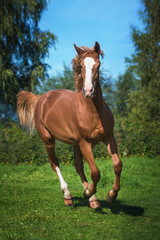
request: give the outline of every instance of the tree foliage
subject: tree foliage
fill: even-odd
[[[140,78],[141,83],[142,87],[147,86],[149,86],[150,82],[154,80],[155,81],[160,81],[160,70],[159,72],[160,64],[160,10],[160,1],[158,0],[142,0],[143,5],[144,7],[143,11],[139,12],[140,17],[143,22],[144,26],[144,28],[141,32],[140,30],[135,28],[136,27],[132,27],[132,39],[134,44],[135,50],[135,54],[132,55],[132,57],[129,62],[130,62],[131,66],[135,68],[137,74]]]
[[[160,119],[160,90],[159,92],[160,86],[160,23],[160,2],[157,0],[143,0],[144,7],[144,11],[139,12],[144,24],[144,30],[140,31],[134,28],[133,29],[132,35],[135,48],[135,52],[130,60],[130,68],[134,68],[139,79],[141,87],[135,92],[131,96],[130,103],[129,107],[130,107],[132,116],[137,116],[139,119],[146,118],[146,121],[151,121],[155,120]]]
[[[40,88],[40,93],[44,93],[44,92],[56,89],[68,89],[74,91],[75,91],[75,87],[74,83],[73,72],[69,67],[64,64],[63,67],[63,72],[58,74],[57,76],[54,76],[48,79],[48,78],[44,81]]]
[[[118,79],[116,82],[115,98],[115,108],[116,113],[120,114],[120,116],[126,116],[127,114],[127,108],[128,102],[130,98],[132,91],[136,90],[138,83],[137,85],[137,80],[135,77],[135,76],[134,72],[129,69],[127,69],[124,75],[119,75]]]
[[[0,3],[0,70],[0,103],[10,105],[15,109],[16,101],[16,95],[19,90],[22,89],[33,91],[35,86],[37,86],[42,79],[47,76],[47,64],[45,64],[45,58],[48,54],[49,47],[55,43],[55,36],[48,31],[40,31],[38,24],[43,12],[47,7],[47,1],[45,0],[29,1],[31,0],[1,0]]]
[[[144,26],[143,30],[139,30],[132,26],[132,37],[135,51],[131,58],[127,60],[128,65],[127,72],[129,71],[134,72],[136,79],[136,88],[135,90],[130,87],[129,96],[125,98],[129,89],[125,92],[122,91],[120,87],[125,90],[125,75],[122,76],[117,83],[118,88],[119,102],[117,106],[118,109],[120,103],[122,103],[120,112],[126,108],[127,114],[126,116],[118,120],[118,128],[116,131],[117,137],[119,140],[119,145],[122,144],[128,154],[135,153],[140,153],[152,155],[156,155],[160,154],[159,146],[160,144],[160,83],[160,14],[160,2],[157,0],[142,0],[143,6],[143,10],[139,14],[143,22]],[[131,81],[131,75],[129,81]]]
[[[114,107],[114,101],[115,103],[114,96],[114,81],[112,77],[111,73],[106,70],[102,68],[101,70],[100,68],[100,73],[99,77],[101,85],[103,96],[104,99],[107,104],[113,109]]]

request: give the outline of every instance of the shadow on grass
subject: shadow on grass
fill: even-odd
[[[144,208],[140,206],[133,206],[125,204],[124,205],[121,201],[117,200],[113,203],[106,202],[108,201],[106,200],[99,200],[101,207],[101,208],[95,211],[96,213],[101,214],[108,214],[102,210],[105,209],[103,208],[107,209],[109,208],[113,214],[119,214],[120,212],[124,212],[124,213],[129,215],[132,216],[142,216],[144,212]],[[75,207],[79,207],[88,206],[89,208],[89,204],[88,199],[85,199],[81,197],[74,197],[74,200],[78,202],[73,206]]]
[[[121,212],[125,212],[124,213],[129,215],[132,216],[142,216],[144,212],[144,208],[143,208],[140,206],[133,206],[125,204],[124,205],[121,201],[117,200],[113,203],[107,203],[109,202],[102,200],[104,201],[99,201],[100,203],[102,208],[109,208],[113,214],[117,214]]]

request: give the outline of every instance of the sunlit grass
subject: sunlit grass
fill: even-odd
[[[60,239],[120,239],[160,239],[160,218],[159,214],[160,206],[159,175],[160,158],[154,159],[135,157],[122,159],[123,167],[121,182],[121,189],[117,201],[113,204],[108,204],[106,200],[107,192],[111,189],[114,179],[113,167],[111,159],[107,160],[97,160],[96,162],[101,172],[101,179],[98,185],[98,191],[96,195],[100,202],[102,207],[101,211],[95,211],[89,208],[88,200],[83,200],[83,189],[79,178],[72,164],[61,164],[61,171],[67,183],[74,198],[75,207],[67,208],[64,204],[59,182],[55,174],[48,164],[41,166],[30,165],[10,166],[0,166],[0,239],[4,240],[7,239]],[[85,172],[88,177],[90,174],[90,170],[85,162]]]

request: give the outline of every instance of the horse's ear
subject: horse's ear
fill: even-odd
[[[74,46],[78,54],[80,55],[84,53],[83,49],[82,49],[78,47],[74,44]]]
[[[98,42],[96,41],[95,43],[94,50],[96,53],[101,54],[100,46]]]

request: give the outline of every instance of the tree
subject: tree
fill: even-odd
[[[100,68],[100,72],[99,77],[101,85],[103,96],[104,99],[107,104],[113,109],[114,107],[114,93],[113,80],[111,74],[106,70],[102,68],[101,70]]]
[[[40,93],[44,93],[44,92],[56,89],[68,89],[74,91],[75,89],[73,74],[73,72],[69,67],[64,64],[63,67],[64,68],[62,73],[60,73],[56,76],[54,76],[48,79],[47,77],[44,82],[42,84],[40,89]]]
[[[19,90],[24,89],[30,91],[34,91],[35,86],[37,86],[42,79],[47,76],[47,64],[45,64],[45,58],[48,54],[49,47],[55,44],[55,36],[48,31],[40,31],[38,24],[43,12],[47,7],[47,0],[38,0],[34,1],[26,0],[1,0],[0,3],[0,70],[0,104],[6,104],[6,106],[12,106],[13,109],[15,109],[16,103],[16,95]]]
[[[120,99],[124,101],[120,101],[121,110],[125,108],[127,113],[126,115],[120,118],[118,127],[115,131],[121,145],[123,146],[122,151],[128,154],[147,154],[149,157],[160,154],[160,115],[160,23],[160,0],[142,0],[144,10],[139,13],[145,27],[141,31],[132,26],[132,37],[135,50],[133,55],[127,61],[128,65],[127,72],[133,72],[136,79],[136,89],[134,91],[130,91],[128,95],[128,99],[123,99],[122,97],[124,93],[122,92]],[[124,83],[125,75],[123,75],[118,83],[118,86],[125,89]]]
[[[132,37],[135,48],[135,52],[132,56],[132,58],[127,60],[130,66],[129,67],[130,69],[134,69],[140,82],[141,87],[131,95],[130,104],[131,114],[135,117],[141,118],[145,118],[149,121],[153,121],[153,119],[160,119],[160,90],[159,92],[160,86],[160,23],[160,0],[141,0],[144,6],[144,10],[140,12],[141,19],[143,20],[144,26],[143,31],[138,30],[132,26]],[[137,104],[133,103],[137,102]]]
[[[132,38],[135,48],[135,54],[133,54],[130,62],[132,66],[136,69],[137,74],[140,78],[141,83],[142,87],[147,86],[149,86],[149,83],[154,80],[160,80],[160,74],[159,70],[160,66],[160,15],[160,1],[158,0],[142,0],[142,2],[144,6],[144,10],[139,12],[139,14],[142,20],[144,25],[144,29],[141,31],[137,29],[134,27],[132,27]]]
[[[124,74],[125,75],[119,75],[118,79],[116,83],[115,100],[115,107],[116,113],[120,114],[120,116],[124,116],[127,115],[127,107],[131,92],[135,90],[137,87],[136,85],[137,81],[133,72],[129,69],[128,68]]]

